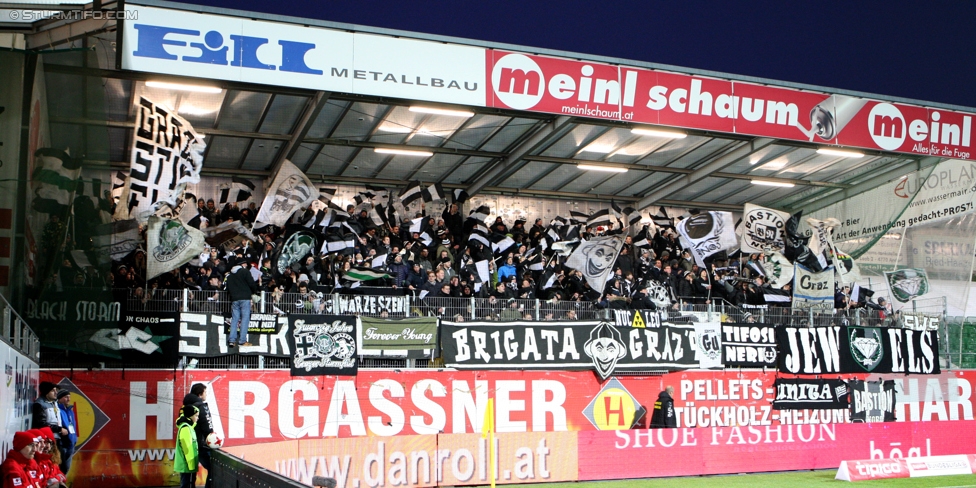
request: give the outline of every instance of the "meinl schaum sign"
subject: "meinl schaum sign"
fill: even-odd
[[[776,329],[779,358],[778,365],[781,372],[795,374],[873,373],[938,374],[940,370],[938,356],[938,337],[936,331],[915,331],[910,329],[830,326],[809,328],[781,327]]]
[[[808,379],[798,378],[794,379],[778,378],[774,384],[775,396],[773,400],[773,409],[778,410],[811,409],[828,409],[849,408],[849,390],[847,382],[837,379]]]
[[[663,324],[659,327],[634,328],[629,326],[619,327],[606,322],[529,322],[507,323],[442,321],[441,326],[441,340],[442,356],[447,366],[468,369],[593,369],[603,380],[619,370],[687,369],[700,367],[701,356],[698,349],[694,325]]]

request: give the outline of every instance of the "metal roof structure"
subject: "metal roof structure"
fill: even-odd
[[[859,158],[817,153],[818,145],[786,140],[682,129],[686,137],[674,138],[634,133],[632,124],[562,115],[478,107],[446,106],[400,99],[211,80],[209,93],[150,86],[152,81],[200,83],[199,79],[158,75],[117,69],[115,52],[117,37],[115,20],[100,19],[69,20],[51,19],[24,25],[0,25],[0,30],[26,33],[28,48],[51,50],[82,47],[93,51],[81,65],[55,54],[43,57],[49,105],[62,107],[50,120],[56,144],[86,148],[92,130],[107,131],[108,151],[84,151],[84,158],[91,164],[127,168],[135,115],[135,102],[142,95],[174,109],[207,138],[204,173],[267,176],[285,159],[289,159],[316,181],[339,184],[380,184],[400,187],[413,180],[467,190],[538,197],[600,200],[723,210],[740,210],[745,202],[791,210],[819,208],[939,162],[940,158],[868,150]],[[474,41],[296,19],[286,21],[468,44]],[[580,169],[580,163],[628,170],[622,173]],[[471,114],[418,112],[418,107],[463,110]],[[198,6],[146,1],[146,4],[201,10]],[[724,74],[706,73],[731,79],[773,82]],[[580,59],[581,54],[541,52]],[[909,101],[920,106],[949,107],[937,104]],[[595,61],[622,62],[589,56]],[[902,100],[871,95],[874,99]],[[627,61],[631,65],[655,66]]]

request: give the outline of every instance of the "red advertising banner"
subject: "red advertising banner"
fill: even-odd
[[[501,434],[612,430],[630,428],[641,405],[650,410],[661,389],[674,385],[678,427],[788,429],[848,421],[848,410],[772,410],[773,386],[778,374],[758,371],[686,371],[651,377],[612,377],[602,384],[591,371],[361,371],[357,377],[291,377],[287,370],[145,370],[137,371],[44,371],[39,379],[61,383],[70,381],[80,423],[80,438],[86,440],[72,466],[75,486],[154,486],[175,482],[171,473],[176,412],[192,383],[209,384],[208,402],[214,427],[228,448],[298,440],[480,433],[488,398],[496,399],[496,430]],[[896,418],[900,421],[926,422],[973,419],[972,395],[976,372],[966,371],[923,376],[891,376],[896,382]],[[844,379],[864,376],[844,375]]]
[[[578,433],[579,480],[600,480],[713,474],[835,468],[845,459],[881,459],[969,453],[972,449],[971,440],[976,431],[976,421],[961,421],[948,423],[883,423],[800,425],[780,425],[760,427],[721,427],[689,429],[625,430],[612,432],[582,431]]]
[[[493,107],[713,131],[961,159],[976,159],[973,153],[973,114],[839,95],[710,78],[693,75],[486,49],[488,105]]]

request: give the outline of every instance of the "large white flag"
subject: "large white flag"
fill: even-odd
[[[826,263],[822,257],[826,253],[832,256],[834,253],[834,244],[832,240],[832,232],[834,227],[840,225],[840,220],[833,218],[829,218],[821,220],[810,218],[805,219],[813,232],[808,245],[811,251],[822,263]]]
[[[126,201],[119,203],[125,206],[129,217],[145,222],[150,215],[175,216],[187,184],[199,184],[204,152],[206,145],[202,136],[195,132],[190,123],[169,109],[156,104],[141,96],[136,109],[136,121],[130,158],[130,165]]]
[[[740,237],[740,248],[742,252],[749,253],[762,252],[768,250],[782,252],[784,248],[784,230],[786,221],[790,218],[790,213],[747,203],[744,208],[741,226],[736,230]]]
[[[149,224],[147,232],[147,279],[151,279],[156,276],[179,267],[200,255],[203,251],[205,243],[205,237],[203,232],[185,225],[179,220],[169,220],[154,215],[149,217]]]
[[[319,191],[307,176],[296,166],[288,160],[285,160],[279,170],[272,184],[266,193],[265,198],[256,218],[256,228],[258,223],[270,224],[280,227],[284,226],[295,211],[306,206],[319,197]]]
[[[566,266],[580,271],[592,289],[602,293],[609,277],[613,272],[614,263],[624,244],[624,238],[618,235],[598,237],[582,242],[567,259]]]
[[[834,292],[834,267],[828,267],[820,272],[815,272],[797,263],[795,269],[793,292],[793,308],[822,308],[826,309],[833,308]]]
[[[736,237],[731,213],[710,211],[689,217],[679,222],[677,228],[682,246],[691,250],[697,264],[701,267],[705,266],[704,259],[720,251],[735,249],[738,244]]]

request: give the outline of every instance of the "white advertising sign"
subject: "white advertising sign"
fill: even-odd
[[[37,364],[20,353],[5,342],[0,341],[0,357],[3,361],[5,380],[0,386],[0,411],[5,412],[0,439],[0,450],[6,452],[11,448],[14,432],[30,429],[31,417],[31,405],[36,397],[39,371]]]
[[[485,106],[485,49],[481,48],[342,31],[323,28],[133,5],[126,8],[136,11],[135,19],[123,23],[122,69],[319,90]]]

